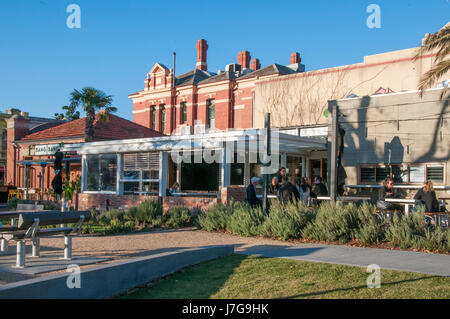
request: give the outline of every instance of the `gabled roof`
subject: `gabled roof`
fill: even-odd
[[[176,77],[176,85],[177,87],[181,86],[192,85],[197,85],[199,82],[209,78],[216,74],[205,71],[198,69],[196,69]]]
[[[225,71],[219,74],[215,75],[214,75],[198,83],[199,85],[204,84],[211,83],[228,80],[230,81],[235,79],[237,78],[235,72]]]
[[[277,64],[273,64],[258,70],[252,72],[242,76],[237,79],[248,79],[254,77],[259,77],[271,75],[275,74],[284,75],[296,73],[295,71],[288,67],[281,65]]]
[[[119,139],[142,138],[163,136],[163,134],[125,119],[112,114],[109,115],[109,121],[104,123],[99,120],[99,114],[96,114],[94,124],[94,139],[102,140],[107,139]],[[60,125],[27,135],[18,141],[20,142],[25,141],[42,140],[59,138],[84,137],[86,116],[84,118],[65,123]]]

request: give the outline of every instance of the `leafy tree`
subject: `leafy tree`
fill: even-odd
[[[99,114],[99,120],[102,122],[107,122],[109,119],[109,114],[117,111],[117,108],[111,106],[112,102],[112,96],[106,94],[102,91],[96,89],[92,87],[86,87],[79,91],[76,88],[71,94],[71,104],[76,108],[81,105],[83,110],[86,114],[85,131],[85,137],[87,142],[92,141],[94,132],[93,128],[93,124],[95,120],[95,114],[96,110],[105,110]]]
[[[55,113],[54,117],[58,120],[65,120],[72,121],[80,118],[80,112],[78,111],[76,111],[76,106],[72,105],[68,106],[66,105],[62,107],[63,111],[66,111],[63,113]]]
[[[425,39],[422,45],[419,49],[415,57],[417,59],[427,53],[437,50],[436,56],[434,61],[435,65],[427,72],[422,77],[419,83],[418,90],[420,90],[420,95],[422,96],[424,91],[428,88],[432,87],[436,82],[439,79],[448,72],[450,71],[450,59],[447,58],[450,53],[450,21],[442,29],[431,35],[427,34]],[[441,100],[449,89],[447,86],[441,93]]]

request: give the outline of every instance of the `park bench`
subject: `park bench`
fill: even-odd
[[[17,225],[6,226],[0,227],[1,252],[6,253],[8,249],[8,241],[17,241],[16,267],[21,268],[25,267],[25,244],[28,239],[32,244],[32,257],[40,257],[40,238],[60,234],[64,234],[64,259],[69,260],[72,258],[72,240],[71,235],[78,234],[81,230],[82,225],[90,219],[91,215],[90,211],[71,211],[67,212],[53,211],[43,211],[39,212],[10,212],[0,214],[0,217],[5,216],[18,216],[18,221]],[[41,226],[51,226],[53,225],[60,225],[59,227],[42,229]],[[76,224],[72,227],[67,227],[66,224]]]

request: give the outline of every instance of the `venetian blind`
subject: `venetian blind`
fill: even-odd
[[[138,153],[128,153],[123,155],[123,167],[124,171],[145,170],[159,170],[159,152],[142,152]]]

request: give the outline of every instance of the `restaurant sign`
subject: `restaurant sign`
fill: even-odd
[[[53,155],[55,154],[57,150],[61,148],[61,144],[46,144],[42,145],[35,145],[34,154],[35,156],[46,155]]]

